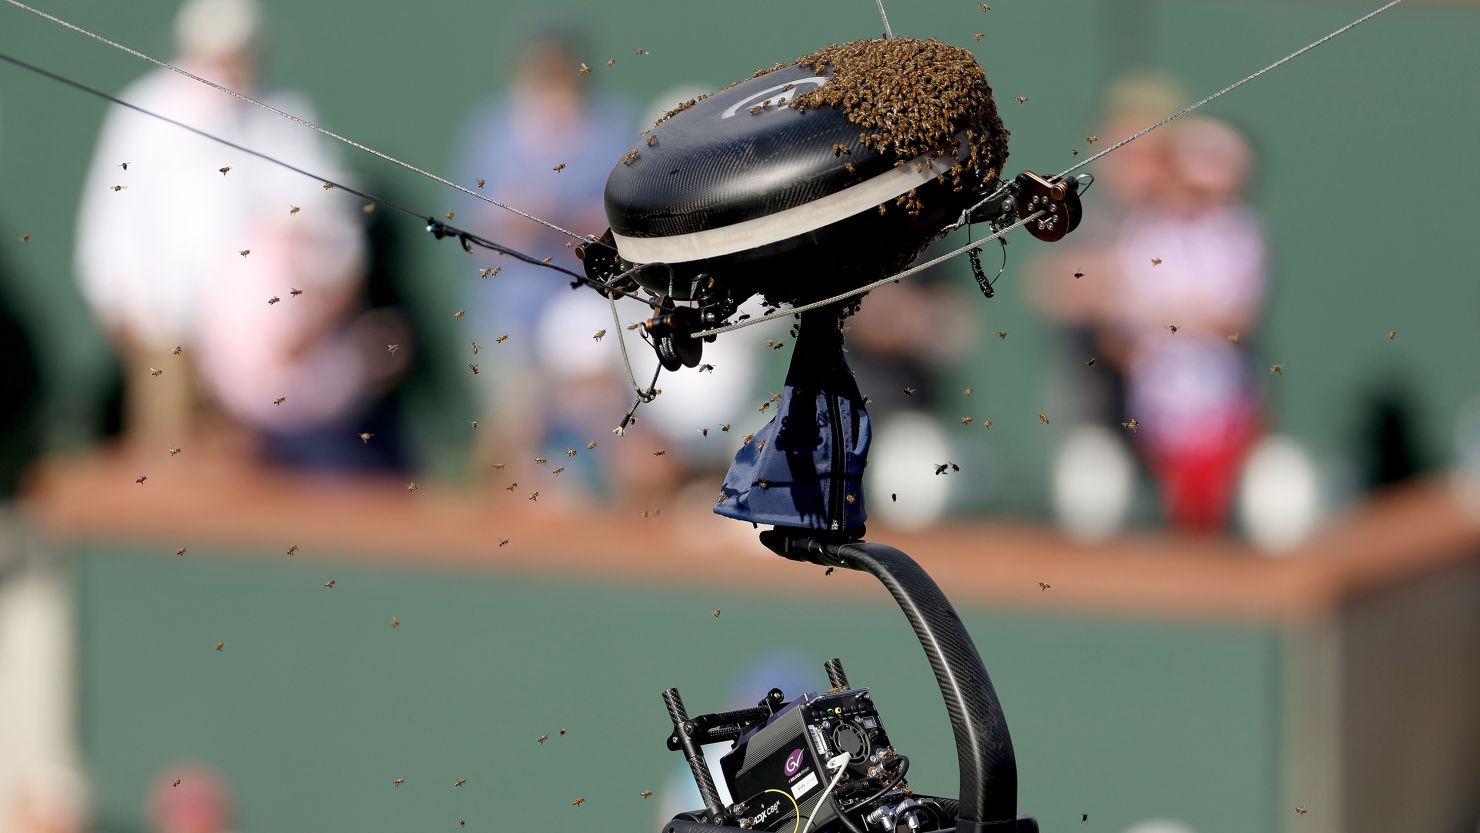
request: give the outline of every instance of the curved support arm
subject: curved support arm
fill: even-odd
[[[1017,830],[1017,776],[1015,756],[1001,705],[979,654],[961,620],[940,588],[915,561],[897,548],[861,541],[831,541],[819,538],[809,531],[777,529],[760,533],[763,544],[788,559],[869,572],[881,581],[905,614],[927,656],[947,708],[956,745],[960,778],[959,809],[956,829],[962,833]]]

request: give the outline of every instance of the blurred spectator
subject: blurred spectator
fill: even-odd
[[[115,106],[105,120],[82,197],[76,262],[84,295],[120,353],[125,367],[125,430],[133,446],[158,453],[200,429],[200,385],[220,409],[293,459],[300,459],[326,435],[353,437],[351,424],[387,367],[384,344],[394,342],[396,329],[383,320],[357,321],[365,252],[355,204],[300,176],[138,113]],[[299,125],[167,70],[156,70],[125,88],[120,98],[337,180],[341,171],[316,137]],[[259,92],[257,63],[261,16],[255,0],[188,0],[175,18],[176,63],[199,75],[264,99],[274,107],[314,120],[310,106],[297,94]],[[372,358],[370,345],[383,341]]]
[[[154,833],[226,833],[232,829],[233,817],[232,801],[229,789],[219,775],[204,766],[191,765],[173,768],[155,781],[148,799],[148,817]]]
[[[462,131],[456,152],[458,178],[471,185],[481,180],[488,195],[578,233],[599,233],[606,228],[602,197],[607,175],[636,137],[632,106],[591,90],[595,82],[578,71],[583,61],[592,61],[577,35],[553,24],[536,30],[522,42],[510,88],[475,109]],[[502,266],[499,274],[476,282],[467,306],[473,327],[490,344],[497,336],[509,336],[475,382],[482,388],[486,414],[480,458],[514,462],[584,443],[609,435],[630,401],[630,385],[605,360],[596,366],[576,356],[581,342],[592,343],[595,328],[611,329],[609,314],[592,328],[596,308],[586,302],[589,314],[569,321],[555,314],[556,302],[572,296],[567,279],[560,274],[490,254],[466,268]],[[466,199],[456,217],[464,225],[527,254],[579,268],[568,236],[487,203]],[[598,346],[615,354],[615,347],[609,342]]]
[[[1049,262],[1038,296],[1046,311],[1088,336],[1085,352],[1096,360],[1094,371],[1118,373],[1124,383],[1101,386],[1097,397],[1083,404],[1092,425],[1137,420],[1132,439],[1159,484],[1168,525],[1182,532],[1215,532],[1226,523],[1243,457],[1260,432],[1261,414],[1248,348],[1267,286],[1266,248],[1262,228],[1241,196],[1253,170],[1252,154],[1243,138],[1230,126],[1209,118],[1188,119],[1126,147],[1136,152],[1106,157],[1103,174],[1117,208],[1101,213],[1113,221]],[[1110,131],[1147,120],[1139,107],[1132,118],[1112,115]],[[1060,477],[1077,476],[1072,461],[1060,461]],[[1071,489],[1060,494],[1103,494],[1108,489]],[[1089,514],[1068,508],[1064,514]]]

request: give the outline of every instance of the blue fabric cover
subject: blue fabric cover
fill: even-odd
[[[715,506],[715,513],[751,523],[822,530],[846,531],[863,526],[866,516],[861,482],[871,436],[869,420],[861,394],[843,355],[839,324],[833,312],[819,319],[804,318],[784,389],[772,420],[739,450],[725,478],[721,499]]]

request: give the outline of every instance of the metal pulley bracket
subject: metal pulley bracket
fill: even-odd
[[[1038,212],[1043,214],[1025,225],[1026,230],[1036,238],[1048,242],[1058,241],[1075,229],[1082,218],[1082,209],[1079,197],[1079,180],[1072,177],[1050,181],[1030,171],[1024,171],[1017,176],[1011,187],[1018,218],[1027,218]]]

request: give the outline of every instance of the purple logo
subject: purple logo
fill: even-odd
[[[799,748],[792,751],[787,757],[784,767],[784,774],[788,777],[795,775],[801,767],[803,762],[803,749]]]

